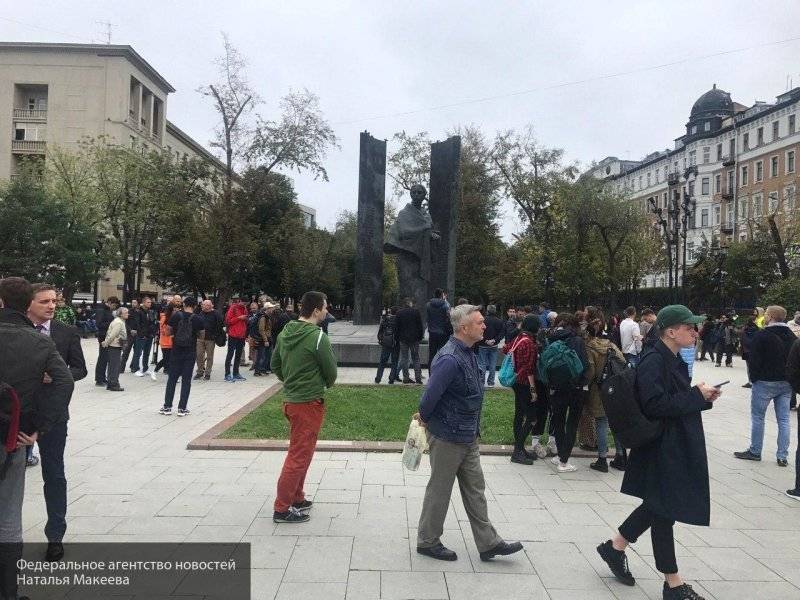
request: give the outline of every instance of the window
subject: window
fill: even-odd
[[[708,227],[709,223],[709,211],[707,208],[703,208],[701,212],[701,227]]]
[[[694,259],[694,242],[688,242],[687,245],[687,260],[689,261],[693,261]]]
[[[703,164],[708,164],[710,161],[710,147],[703,147]]]
[[[741,167],[741,186],[744,186],[748,185],[748,168],[746,165]]]
[[[755,182],[759,182],[763,181],[763,161],[757,161],[756,163],[755,176]]]
[[[721,217],[721,206],[716,204],[713,208],[713,224],[716,226],[720,225]]]
[[[773,156],[770,160],[770,176],[773,177],[777,177],[778,175],[778,158],[777,156]]]
[[[736,140],[735,138],[731,138],[729,144],[729,160],[734,160],[736,153]]]
[[[696,150],[693,150],[689,152],[689,164],[692,166],[696,165]]]
[[[650,187],[651,185],[651,174],[649,171],[647,174],[647,187]]]
[[[787,211],[793,211],[795,207],[795,186],[787,186],[784,190],[784,206]]]
[[[772,124],[772,141],[778,140],[779,138],[779,121],[774,121]]]
[[[691,131],[692,134],[696,134],[697,132],[697,126],[695,125],[696,126],[692,126]]]
[[[702,179],[701,187],[701,191],[702,195],[708,195],[709,193],[709,186],[710,182],[708,177]]]
[[[721,194],[721,175],[717,174],[716,176],[715,174],[715,193],[719,194],[720,192]]]
[[[787,173],[795,173],[795,151],[793,150],[786,153],[786,167]]]
[[[777,211],[778,205],[778,192],[776,191],[774,192],[770,192],[768,196],[769,208],[769,214],[773,214]]]
[[[677,173],[678,171],[678,161],[675,161],[673,165],[674,167],[673,172]]]
[[[666,208],[667,206],[667,200],[668,196],[667,192],[664,192],[662,198],[663,196],[663,208]]]
[[[722,143],[718,143],[717,146],[716,155],[716,159],[717,161],[721,161],[723,157],[722,150],[723,146]]]
[[[694,196],[694,181],[690,181],[688,184],[688,194],[690,197]]]
[[[745,220],[747,217],[748,201],[748,197],[742,197],[739,202],[739,220]]]
[[[757,145],[763,145],[764,141],[764,128],[760,126],[757,130]]]
[[[795,115],[789,115],[788,120],[788,133],[792,135],[795,131],[795,119],[796,119]]]
[[[659,183],[660,179],[660,168],[657,168],[655,172],[655,182],[658,183]]]
[[[15,135],[14,139],[17,141],[24,141],[25,139],[25,129],[20,128],[16,128],[18,129],[15,129]]]
[[[732,226],[734,219],[734,206],[732,202],[729,202],[726,208],[726,224],[730,225]]]
[[[743,136],[743,150],[748,150],[749,148],[749,133],[744,133]]]
[[[640,189],[644,188],[643,187],[643,176],[639,176],[639,182],[638,180],[639,188]]]
[[[763,202],[763,197],[761,194],[753,195],[752,218],[759,218],[761,217]]]
[[[727,190],[729,194],[732,194],[734,189],[734,170],[729,170],[728,173],[727,186]]]
[[[704,130],[706,131],[710,131],[711,123],[710,121],[706,121],[704,125]]]

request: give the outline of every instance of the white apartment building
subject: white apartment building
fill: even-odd
[[[596,178],[605,179],[640,205],[643,211],[650,211],[653,205],[662,208],[665,219],[672,199],[682,199],[685,192],[696,206],[690,217],[687,235],[687,265],[694,261],[694,252],[705,244],[724,247],[734,241],[745,241],[768,215],[775,215],[779,226],[796,217],[797,157],[800,147],[800,131],[796,123],[800,110],[800,87],[779,95],[774,103],[758,102],[749,107],[733,101],[730,94],[714,86],[693,104],[684,135],[675,139],[673,148],[655,152],[638,161],[622,161],[612,156],[599,162],[591,171]],[[643,287],[667,286],[667,273],[651,273],[642,280]]]

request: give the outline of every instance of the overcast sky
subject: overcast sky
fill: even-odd
[[[112,23],[112,43],[129,44],[178,90],[168,98],[167,117],[204,145],[209,143],[217,114],[194,89],[215,79],[213,59],[222,52],[220,31],[225,31],[247,60],[250,82],[266,102],[258,108],[265,117],[275,116],[278,99],[291,88],[307,88],[319,95],[324,112],[342,144],[328,158],[329,183],[292,173],[300,201],[316,208],[320,226],[331,227],[339,210],[357,208],[359,131],[368,130],[377,138],[390,138],[394,132],[427,130],[433,139],[444,139],[446,131],[460,124],[478,124],[490,138],[499,130],[533,124],[542,143],[564,149],[569,160],[585,164],[609,155],[633,159],[669,147],[683,131],[692,103],[714,84],[731,93],[734,100],[749,105],[756,99],[770,101],[787,89],[787,76],[800,87],[800,2],[771,0],[760,2],[725,0],[594,2],[518,1],[371,1],[163,0],[152,2],[29,0],[0,16],[0,39],[7,41],[79,42],[104,41],[104,20]],[[502,230],[508,237],[517,221],[509,209]]]

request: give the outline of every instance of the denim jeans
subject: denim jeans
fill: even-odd
[[[133,357],[130,365],[131,371],[147,371],[153,339],[151,338],[142,338],[138,337],[134,340]]]
[[[389,382],[391,383],[398,379],[399,344],[396,344],[392,347],[381,346],[381,355],[378,369],[376,374],[375,381],[380,383],[385,369],[388,363],[390,367]]]
[[[603,458],[607,457],[608,447],[608,442],[607,437],[609,428],[607,415],[600,417],[595,417],[595,426],[598,450],[598,457]],[[624,454],[624,449],[615,436],[615,445],[616,455],[621,458]]]
[[[761,457],[764,433],[764,421],[766,412],[771,399],[774,403],[774,408],[778,424],[778,437],[776,459],[787,459],[790,440],[790,413],[791,385],[785,381],[757,381],[752,383],[751,396],[751,421],[752,425],[750,453]]]
[[[419,343],[408,343],[400,342],[399,355],[399,368],[403,373],[404,380],[410,380],[409,368],[413,365],[415,375],[415,379],[418,383],[422,381],[422,376],[419,355]]]
[[[61,542],[66,531],[67,491],[67,482],[65,476],[64,453],[67,436],[67,422],[63,421],[54,425],[49,432],[38,440],[40,450],[44,495],[48,518],[44,531],[49,542]]]
[[[271,348],[262,344],[256,347],[256,361],[254,370],[255,372],[265,374],[270,368]]]
[[[239,375],[239,369],[242,353],[244,348],[245,340],[244,338],[237,338],[229,337],[228,341],[228,345],[225,362],[225,375],[227,376],[231,374],[231,362],[233,359],[233,375]]]
[[[178,409],[186,409],[191,389],[192,381],[192,375],[196,358],[195,352],[172,352],[170,359],[169,374],[166,387],[164,405],[171,408],[173,404],[173,400],[178,378],[181,378],[181,388]]]
[[[481,375],[481,380],[491,386],[495,384],[495,379],[497,363],[498,347],[479,346],[478,351],[478,364]],[[488,372],[488,378],[486,375]]]

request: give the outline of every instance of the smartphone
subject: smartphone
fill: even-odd
[[[719,383],[713,386],[713,387],[718,388],[718,389],[727,384],[731,382],[728,380],[725,381],[720,383]]]

